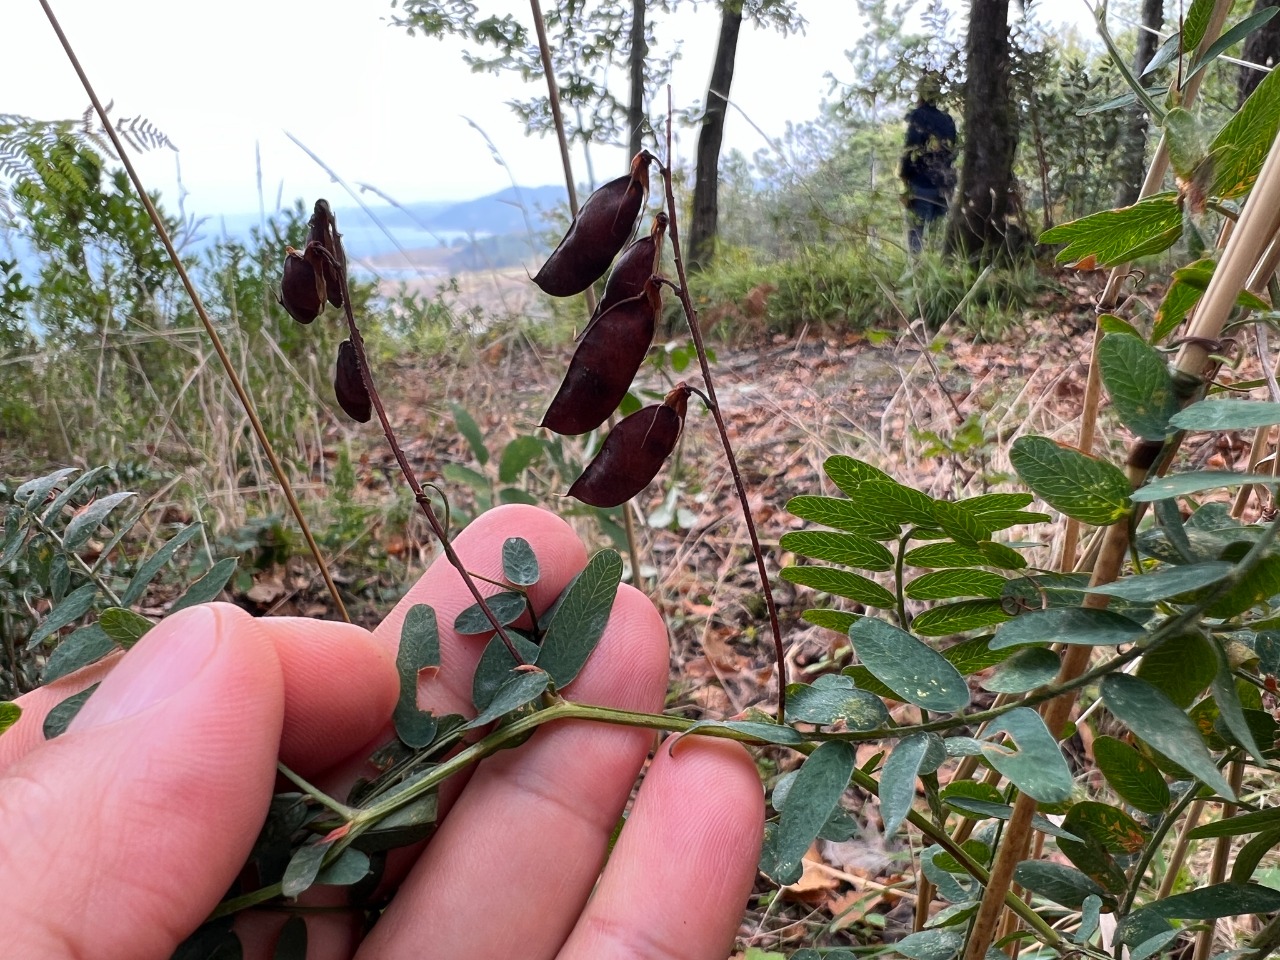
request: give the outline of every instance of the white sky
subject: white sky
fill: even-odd
[[[390,24],[390,0],[221,0],[210,4],[179,0],[50,0],[102,101],[115,100],[117,115],[145,115],[178,145],[189,211],[203,216],[257,211],[254,141],[261,144],[264,188],[269,211],[282,182],[284,202],[323,195],[344,206],[347,198],[283,133],[293,132],[350,183],[370,183],[402,201],[473,198],[506,187],[509,180],[463,115],[479,124],[499,148],[521,185],[559,183],[562,172],[553,138],[527,139],[505,100],[544,92],[515,78],[472,74],[460,59],[461,41],[414,38]],[[789,37],[743,26],[731,96],[770,137],[782,134],[786,121],[811,120],[829,87],[825,72],[848,76],[844,51],[855,45],[858,21],[853,0],[798,0],[808,31]],[[6,55],[0,58],[0,111],[50,119],[78,116],[89,103],[36,0],[8,0],[3,15]],[[672,80],[677,109],[704,98],[719,18],[713,3],[701,3],[664,32],[685,42]],[[165,151],[143,155],[139,166],[149,188],[162,190],[167,208],[177,207],[173,155]],[[1071,21],[1091,29],[1083,0],[1036,0],[1043,19]],[[747,122],[731,110],[726,144],[751,153],[766,144]],[[607,178],[624,162],[620,151],[592,151],[598,178]],[[528,15],[528,6],[520,0],[476,0],[483,10]],[[681,157],[691,155],[695,135],[685,130],[676,149]],[[574,169],[580,183],[587,175],[579,154]]]

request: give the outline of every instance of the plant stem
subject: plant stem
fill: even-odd
[[[667,163],[660,163],[669,217],[669,232],[679,285],[678,294],[699,362],[710,410],[714,418],[738,496],[752,548],[766,605],[774,643],[778,677],[778,722],[783,723],[785,715],[787,675],[784,645],[776,606],[745,487],[717,399],[701,328],[689,294],[687,274],[682,255],[670,163],[672,152],[672,96],[668,86],[667,145]]]
[[[360,330],[354,316],[347,273],[347,260],[343,243],[336,227],[336,220],[326,206],[324,215],[328,217],[327,231],[332,237],[335,246],[345,317],[363,382],[382,428],[384,436],[405,479],[449,562],[457,571],[464,584],[517,664],[523,665],[525,661],[481,594],[475,582],[453,547],[442,524],[399,443],[374,382]]]
[[[261,422],[252,399],[241,381],[214,325],[164,225],[120,139],[47,0],[39,1],[67,57],[80,80],[102,125],[130,179],[185,289],[266,457],[328,589],[336,610],[344,621],[351,623],[351,619],[319,546],[315,540],[290,483]]]
[[[281,762],[277,762],[277,769],[279,773],[295,785],[305,794],[316,802],[329,809],[345,820],[350,820],[357,815],[358,811],[332,798],[297,774]]]

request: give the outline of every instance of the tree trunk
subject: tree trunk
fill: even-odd
[[[1149,118],[1141,104],[1134,104],[1127,112],[1127,117],[1122,123],[1116,174],[1119,181],[1116,198],[1116,206],[1128,206],[1138,199],[1146,167],[1146,149]],[[1141,21],[1144,28],[1138,31],[1133,67],[1135,77],[1140,76],[1156,52],[1159,42],[1158,32],[1163,24],[1163,0],[1142,0]]]
[[[1280,14],[1246,37],[1241,58],[1250,62],[1272,67],[1280,66]],[[1263,72],[1246,67],[1241,67],[1237,83],[1238,103],[1242,104],[1258,85],[1265,75]],[[1280,5],[1280,0],[1256,0],[1254,8],[1255,13],[1268,7]]]
[[[946,251],[987,263],[1003,251],[1014,254],[1022,244],[1022,232],[1012,221],[1016,214],[1013,169],[1018,137],[1017,118],[1009,87],[1009,30],[1007,22],[1008,0],[971,0],[967,40],[963,146],[957,198],[950,210],[946,238]]]
[[[629,137],[628,158],[633,157],[643,149],[645,74],[645,62],[648,51],[645,35],[645,0],[632,0],[632,16],[628,57],[630,84],[630,95],[627,114]]]
[[[721,13],[721,25],[696,152],[696,165],[692,216],[689,233],[688,258],[692,268],[706,267],[712,259],[717,231],[718,207],[718,167],[738,39],[743,17],[743,0],[724,0]]]

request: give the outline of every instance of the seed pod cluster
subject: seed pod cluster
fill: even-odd
[[[336,240],[333,227],[334,218],[326,200],[316,200],[306,245],[301,252],[291,247],[286,248],[286,257],[278,300],[294,320],[308,325],[319,315],[326,300],[335,307],[342,307],[343,301]]]
[[[569,296],[582,292],[602,276],[612,261],[618,257],[600,301],[584,329],[566,374],[540,425],[563,435],[579,435],[598,428],[621,403],[650,347],[662,306],[661,256],[668,219],[666,213],[656,213],[649,234],[631,243],[618,258],[643,208],[649,186],[649,165],[655,158],[644,150],[634,157],[628,174],[604,185],[587,199],[562,241],[533,279],[543,291],[555,296]],[[622,420],[611,430],[597,456],[570,488],[569,494],[593,506],[614,507],[636,495],[652,480],[673,448],[682,428],[690,388],[681,382],[661,404],[646,408]]]
[[[532,279],[548,295],[563,297],[580,294],[601,277],[632,235],[648,195],[649,187],[649,167],[654,157],[647,151],[641,151],[632,159],[629,173],[605,184],[594,192],[581,207],[564,238]]]
[[[654,478],[674,448],[682,430],[691,389],[682,381],[667,395],[662,404],[648,406],[623,419],[610,431],[600,451],[570,488],[569,495],[592,506],[608,508],[620,505],[641,492]]]
[[[305,246],[301,251],[287,246],[278,300],[293,319],[304,324],[312,323],[323,309],[326,301],[335,307],[344,307],[344,261],[334,215],[326,200],[320,199],[315,202]],[[372,414],[372,400],[361,373],[359,356],[351,340],[344,340],[339,347],[334,376],[335,395],[344,412],[358,422],[368,422]]]

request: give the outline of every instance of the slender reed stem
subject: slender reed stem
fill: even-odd
[[[131,181],[186,291],[266,457],[328,589],[336,610],[346,623],[351,619],[321,551],[303,514],[288,477],[273,448],[251,397],[241,381],[214,325],[169,235],[117,133],[47,0],[39,1],[68,59],[80,80],[100,121]]]
[[[750,540],[765,600],[774,643],[778,677],[778,722],[785,723],[787,673],[784,647],[776,606],[745,487],[717,399],[702,333],[688,289],[688,281],[680,244],[677,214],[670,165],[672,154],[672,94],[669,86],[666,140],[667,163],[660,164],[668,210],[670,236],[679,285],[678,294],[699,361],[710,409],[716,424],[730,469]]]

